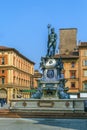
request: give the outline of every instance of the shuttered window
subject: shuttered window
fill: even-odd
[[[87,51],[84,51],[84,56],[87,56]]]
[[[2,65],[5,63],[4,58],[3,56],[2,59]]]
[[[84,70],[84,76],[87,76],[87,70]]]
[[[83,85],[83,90],[87,90],[87,82],[84,82]]]
[[[3,76],[2,78],[2,84],[6,83],[5,82],[5,78]]]
[[[71,82],[71,88],[75,88],[75,82]]]
[[[83,66],[87,66],[87,60],[83,60]]]

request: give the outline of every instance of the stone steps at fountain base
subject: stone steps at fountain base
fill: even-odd
[[[7,110],[8,111],[4,110],[3,110],[1,111],[0,112],[0,118],[72,118],[72,119],[76,118],[83,119],[81,118],[86,119],[87,119],[87,112],[77,113],[67,113],[61,112],[63,113],[53,112],[32,112],[34,111],[30,112],[14,112]]]

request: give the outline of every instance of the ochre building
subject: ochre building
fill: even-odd
[[[34,89],[37,89],[39,85],[39,80],[42,76],[42,72],[41,74],[38,70],[35,70],[34,73]]]
[[[79,65],[78,69],[79,73],[79,88],[81,92],[87,92],[87,42],[81,42],[79,45]]]
[[[30,60],[21,54],[20,52],[13,48],[11,48],[0,46],[0,99],[2,99],[2,98],[7,100],[8,103],[11,99],[18,98],[29,98],[30,96],[29,90],[33,88],[33,83],[34,83],[33,79],[34,73],[34,62]]]
[[[61,55],[63,63],[64,67],[64,71],[63,69],[62,74],[63,76],[67,81],[65,85],[67,87],[69,87],[69,91],[68,91],[72,96],[73,94],[77,96],[75,97],[79,97],[79,88],[80,90],[79,81],[79,56],[77,55],[70,54],[72,55],[62,54],[62,55],[59,54],[54,56],[56,57],[54,58],[58,59]]]
[[[75,28],[68,28],[70,29],[66,28],[67,29],[63,28],[65,29],[60,29],[59,46],[59,54],[56,54],[55,57],[56,59],[60,57],[61,55],[64,66],[64,69],[62,73],[67,80],[66,84],[66,88],[67,86],[69,87],[69,91],[68,91],[72,96],[74,93],[74,98],[76,94],[77,99],[79,96],[80,98],[80,94],[83,93],[83,98],[85,94],[86,92],[87,93],[87,42],[81,42],[77,43],[77,29]],[[87,97],[87,95],[86,93],[86,97]]]

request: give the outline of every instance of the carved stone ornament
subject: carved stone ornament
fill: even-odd
[[[24,101],[22,105],[25,107],[27,106],[27,103]]]
[[[45,64],[46,68],[54,68],[56,65],[56,60],[54,59],[50,59],[46,62],[46,66]]]
[[[70,105],[68,101],[65,103],[66,108],[67,107],[69,107],[69,105]]]
[[[54,102],[52,101],[39,101],[37,105],[40,107],[53,107],[54,106]]]

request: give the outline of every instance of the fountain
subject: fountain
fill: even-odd
[[[62,59],[60,56],[58,59],[55,59],[54,57],[56,49],[57,35],[53,27],[52,29],[50,25],[48,25],[48,37],[47,48],[47,52],[45,57],[41,57],[40,67],[43,75],[41,79],[39,79],[39,85],[36,93],[32,94],[31,98],[29,99],[23,99],[11,100],[10,107],[11,111],[27,112],[27,111],[37,112],[41,112],[43,113],[44,111],[48,113],[54,112],[59,113],[57,112],[62,113],[77,112],[84,112],[84,101],[87,99],[70,99],[70,97],[68,93],[69,88],[65,86],[65,85],[67,81],[64,77],[62,73],[64,69]]]
[[[51,28],[49,24],[48,26],[48,36],[47,49],[47,53],[45,57],[41,57],[40,67],[42,71],[43,75],[41,79],[39,81],[39,87],[36,93],[31,96],[31,98],[40,99],[69,99],[69,94],[67,92],[69,89],[65,87],[66,79],[63,77],[62,72],[64,68],[63,69],[63,64],[61,56],[59,59],[55,60],[55,58],[54,58],[56,46],[57,36],[54,30],[54,28]]]

